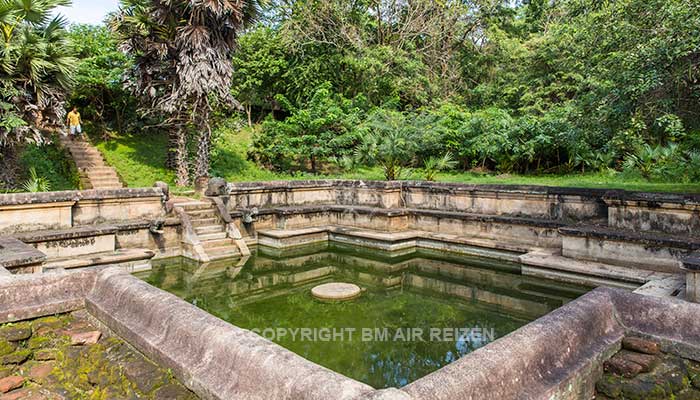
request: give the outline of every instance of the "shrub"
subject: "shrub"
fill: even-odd
[[[362,162],[372,166],[377,164],[382,168],[385,178],[390,181],[400,179],[414,161],[418,150],[418,132],[415,126],[407,122],[406,116],[398,111],[391,111],[379,109],[370,116],[362,128],[364,133],[362,142],[355,150],[356,157]]]
[[[291,115],[283,121],[279,121],[270,116],[263,122],[261,131],[253,138],[253,147],[250,154],[253,159],[275,169],[310,169],[312,173],[318,172],[321,166],[333,159],[349,155],[360,140],[356,128],[361,122],[363,113],[362,109],[363,99],[359,98],[351,100],[331,92],[329,85],[322,85],[303,108],[297,108],[281,96],[277,99],[290,110]]]

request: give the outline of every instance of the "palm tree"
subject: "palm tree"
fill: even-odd
[[[122,0],[120,10],[112,17],[110,26],[119,37],[123,50],[132,55],[136,61],[133,76],[134,89],[144,101],[145,113],[156,113],[164,117],[163,125],[169,128],[172,157],[177,174],[177,185],[188,186],[190,182],[189,167],[187,161],[187,144],[188,132],[193,132],[197,140],[196,177],[207,177],[209,173],[211,141],[211,127],[210,118],[215,105],[241,107],[230,94],[233,66],[231,60],[238,32],[258,15],[260,3],[230,0]]]
[[[70,0],[0,0],[0,33],[2,41],[0,49],[0,104],[4,112],[0,127],[0,147],[27,140],[42,141],[42,132],[62,125],[65,114],[64,100],[65,94],[73,83],[73,75],[78,61],[72,56],[65,29],[66,21],[61,17],[50,17],[56,7],[70,5]]]

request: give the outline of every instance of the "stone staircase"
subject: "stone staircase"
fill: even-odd
[[[123,186],[116,172],[113,168],[106,164],[101,153],[87,141],[80,137],[61,137],[61,142],[64,147],[68,149],[78,169],[80,176],[80,181],[82,189],[105,189],[122,188]]]
[[[221,259],[241,256],[241,252],[235,240],[230,236],[227,224],[222,221],[216,208],[212,203],[200,201],[189,201],[182,203],[177,203],[175,206],[183,210],[187,217],[191,229],[190,236],[195,236],[188,238],[189,243],[185,243],[185,247],[191,247],[190,256],[201,261],[207,262]]]

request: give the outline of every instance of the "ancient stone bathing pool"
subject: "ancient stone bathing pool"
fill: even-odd
[[[64,375],[60,354],[88,353],[108,356],[116,343],[128,345],[124,360],[140,359],[139,363],[106,363],[124,372],[123,391],[157,399],[195,396],[209,400],[460,400],[464,399],[537,400],[700,398],[700,237],[700,196],[565,188],[488,186],[416,182],[332,181],[259,182],[229,184],[214,178],[200,199],[172,198],[165,183],[150,188],[0,195],[0,328],[32,327],[31,335],[45,336],[39,328],[45,317],[86,317],[89,331],[100,331],[100,340],[88,347],[72,344],[71,335],[86,333],[62,326],[47,342],[57,352],[56,360],[44,360],[46,351],[30,348],[30,343],[47,339],[8,337],[0,371],[0,388],[13,396],[71,388],[103,394],[107,384],[75,362],[79,374]],[[360,286],[360,296],[340,303],[313,299],[311,289],[333,281]],[[144,387],[140,371],[148,366],[158,384]]]
[[[252,330],[311,361],[376,388],[402,387],[510,333],[587,292],[589,288],[520,275],[520,265],[512,262],[427,250],[394,253],[336,244],[318,244],[281,251],[261,246],[253,249],[253,256],[247,260],[200,264],[179,257],[155,262],[153,270],[136,274],[141,278],[234,325]],[[344,282],[356,284],[364,290],[360,298],[346,302],[324,302],[312,298],[311,288],[323,282]]]

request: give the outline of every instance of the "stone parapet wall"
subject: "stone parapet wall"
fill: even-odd
[[[582,220],[607,217],[607,207],[603,198],[611,192],[602,190],[524,186],[478,185],[426,182],[398,181],[391,182],[370,181],[320,180],[316,181],[293,181],[228,184],[228,206],[231,211],[256,208],[263,209],[282,207],[298,207],[316,205],[338,205],[386,208],[411,208],[460,212],[490,215],[503,215],[562,220]]]
[[[605,218],[607,210],[602,198],[606,191],[597,190],[527,186],[472,185],[426,182],[406,182],[403,187],[405,207],[493,215],[503,215],[562,220],[583,220],[593,218]]]
[[[161,188],[145,188],[141,189],[116,189],[38,193],[0,194],[0,236],[20,232],[54,229],[65,229],[77,226],[108,222],[118,222],[134,219],[148,219],[161,217],[165,214],[163,204],[164,194]]]
[[[615,196],[606,196],[605,201],[608,206],[608,214],[609,226],[638,231],[653,231],[696,236],[700,236],[700,195],[684,195],[641,193],[632,193]]]

